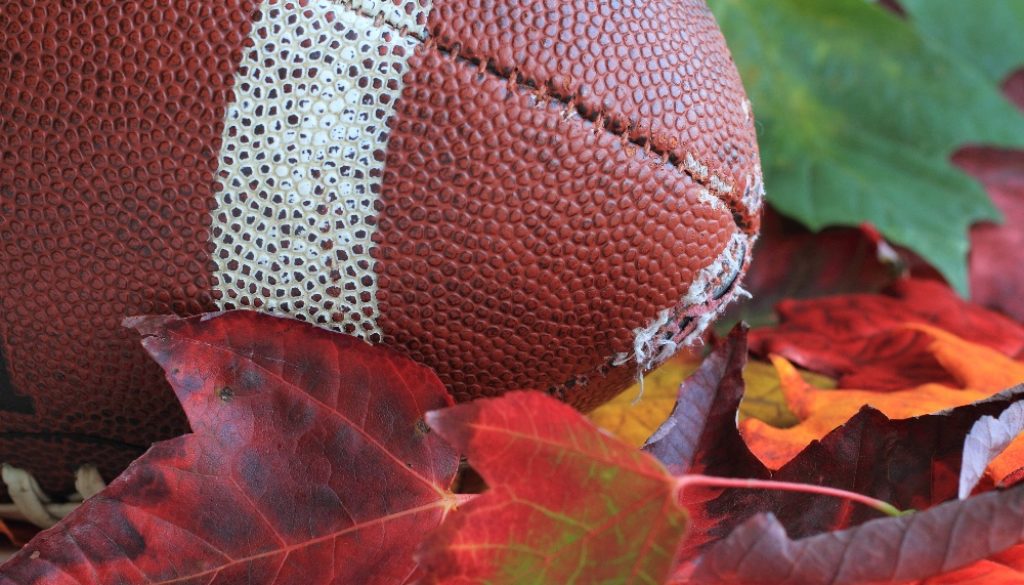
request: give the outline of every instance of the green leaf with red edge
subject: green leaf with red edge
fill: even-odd
[[[781,321],[779,326],[751,331],[751,349],[758,354],[777,353],[808,369],[837,378],[840,387],[874,390],[896,390],[931,382],[942,383],[957,387],[958,383],[928,350],[933,338],[927,333],[903,327],[907,323],[924,323],[939,327],[969,341],[990,347],[1010,356],[1024,356],[1024,327],[1000,314],[962,300],[950,289],[941,283],[923,280],[907,279],[896,283],[886,294],[851,294],[804,301],[783,301],[777,308]]]
[[[390,351],[300,322],[249,312],[232,312],[210,318],[143,318],[130,321],[145,336],[144,347],[163,366],[195,432],[154,446],[105,489],[56,526],[38,536],[0,569],[0,584],[221,583],[328,583],[395,584],[408,582],[416,569],[412,556],[423,532],[437,526],[455,502],[448,490],[458,467],[458,455],[423,423],[424,412],[453,403],[441,383],[430,370]]]
[[[426,583],[438,584],[568,584],[663,583],[674,563],[677,547],[687,527],[686,513],[678,505],[674,480],[655,459],[598,430],[577,411],[539,392],[516,392],[494,399],[485,399],[428,414],[428,424],[466,455],[491,489],[456,511],[436,533],[428,537],[417,557],[427,573]]]

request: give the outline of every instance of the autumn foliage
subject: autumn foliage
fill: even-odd
[[[1024,333],[1015,323],[964,302],[930,283],[905,281],[890,296],[854,295],[810,301],[776,327],[750,333],[756,349],[767,350],[776,375],[748,376],[763,404],[774,401],[795,420],[786,429],[741,413],[750,365],[747,330],[739,326],[706,357],[683,358],[646,383],[648,396],[611,403],[591,416],[611,423],[604,432],[581,414],[537,391],[455,405],[432,372],[390,351],[301,323],[247,311],[205,318],[148,318],[132,320],[150,354],[162,365],[191,422],[193,433],[155,446],[103,491],[55,527],[40,534],[0,570],[0,583],[611,583],[954,583],[978,574],[987,579],[1019,577],[1024,548],[1024,488],[1014,487],[1024,462],[1012,440],[1024,423],[1024,366],[1017,359]],[[800,341],[836,323],[815,315],[851,313],[846,326],[867,338],[908,340],[893,355],[852,350],[845,337],[834,334],[833,345]],[[803,377],[794,364],[830,364],[834,377],[855,369],[861,358],[884,383],[869,389],[815,387],[825,378]],[[920,289],[932,292],[916,312],[885,312]],[[964,322],[989,334],[973,343],[955,333]],[[458,471],[460,453],[482,480],[470,494],[468,468]],[[647,434],[643,449],[613,436]],[[923,368],[899,368],[916,360]]]
[[[1015,63],[991,57],[1007,40],[965,16],[957,55],[934,41],[951,25],[930,15],[954,11],[955,0],[903,0],[898,15],[852,0],[831,5],[795,0],[711,0],[751,90],[764,134],[766,173],[779,210],[819,233],[769,210],[745,285],[755,293],[704,346],[681,353],[609,403],[585,415],[532,388],[456,405],[432,371],[388,350],[302,323],[244,311],[190,318],[147,317],[130,320],[147,351],[162,366],[191,424],[192,433],[155,445],[107,487],[54,527],[38,534],[0,569],[0,584],[472,584],[1002,585],[1024,583],[1024,368],[1024,272],[1020,270],[1024,212],[1024,152],[981,147],[952,150],[971,140],[1019,147],[1021,123],[999,99],[994,80]],[[813,77],[840,72],[868,93],[884,85],[920,116],[897,116],[891,108]],[[830,59],[776,62],[770,35],[786,33],[776,44],[819,42]],[[976,124],[949,124],[926,152],[917,147],[936,124],[964,117]],[[847,51],[863,35],[885,49],[882,57]],[[1024,108],[1024,72],[1004,84],[1011,98]],[[882,84],[905,61],[913,65],[897,83]],[[969,224],[996,216],[994,201],[1007,223]],[[0,523],[0,534],[19,541],[23,535]],[[829,22],[828,35],[810,35],[819,21]],[[822,127],[830,131],[828,149],[818,143]],[[958,296],[970,285],[975,303]],[[1001,14],[1021,10],[1006,2]]]

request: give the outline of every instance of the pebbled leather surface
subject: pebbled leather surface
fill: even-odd
[[[13,390],[32,399],[33,414],[8,410],[0,413],[0,460],[24,462],[47,488],[67,492],[75,469],[83,463],[127,462],[151,441],[176,435],[189,428],[158,366],[143,353],[136,336],[120,326],[124,315],[152,313],[194,313],[212,309],[207,268],[209,212],[215,187],[215,159],[232,78],[255,2],[236,0],[226,2],[180,1],[167,5],[144,1],[84,1],[33,0],[4,3],[0,11],[0,224],[0,330]],[[33,437],[42,432],[54,435],[42,443]]]
[[[676,305],[687,292],[696,271],[714,261],[736,229],[729,210],[704,204],[692,179],[579,117],[565,117],[562,103],[535,99],[531,92],[428,45],[419,47],[410,60],[405,90],[392,120],[374,248],[379,289],[378,300],[385,343],[403,348],[410,356],[433,367],[460,400],[525,388],[548,390],[591,372],[616,354],[631,351],[636,328],[648,326],[660,310]],[[595,405],[622,387],[602,384],[591,396],[577,392],[576,406]]]
[[[632,350],[635,328],[648,326],[660,311],[677,306],[697,272],[713,262],[738,228],[751,237],[758,229],[759,192],[749,188],[759,173],[753,127],[738,77],[712,18],[701,0],[451,1],[397,0],[330,1],[336,11],[355,6],[376,25],[418,38],[402,92],[380,97],[396,104],[385,149],[366,159],[381,164],[382,184],[367,191],[379,200],[364,224],[375,229],[372,270],[378,281],[379,324],[385,342],[433,366],[461,399],[525,387],[551,390],[584,410],[600,404],[634,378],[634,366],[610,367],[610,357]],[[49,491],[68,493],[76,466],[93,461],[112,473],[152,441],[176,435],[188,428],[161,374],[120,323],[125,315],[172,312],[184,315],[215,309],[210,218],[226,177],[217,166],[227,107],[237,96],[231,88],[259,7],[256,0],[217,2],[194,0],[28,0],[0,3],[0,353],[0,460],[30,468]],[[299,70],[323,68],[295,52]],[[244,293],[257,298],[271,293],[248,282]],[[366,295],[355,283],[337,294]],[[268,197],[242,182],[246,197]],[[285,11],[307,7],[274,0]],[[275,69],[283,88],[294,79]]]
[[[483,62],[503,76],[516,75],[522,84],[539,89],[576,108],[583,117],[601,122],[606,129],[667,158],[683,169],[689,154],[708,174],[689,171],[699,182],[714,188],[713,175],[732,186],[731,193],[718,193],[740,216],[752,234],[757,230],[758,209],[750,209],[743,202],[744,187],[759,171],[756,138],[745,92],[720,30],[704,0],[620,0],[596,2],[592,0],[436,0],[427,24],[433,41],[462,57]]]

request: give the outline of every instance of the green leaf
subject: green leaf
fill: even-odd
[[[910,23],[926,38],[930,39],[935,47],[945,50],[951,55],[974,65],[993,83],[1000,83],[1014,70],[1024,63],[1024,3],[1019,0],[989,0],[983,3],[968,5],[962,0],[902,0],[902,4],[910,18]]]
[[[816,230],[831,225],[853,226],[870,221],[890,240],[910,248],[932,263],[962,293],[966,293],[967,229],[976,221],[1000,218],[981,186],[955,168],[948,158],[957,147],[968,144],[1024,146],[1024,120],[983,74],[923,39],[908,23],[881,8],[861,0],[709,0],[740,69],[757,117],[769,200],[777,209]]]

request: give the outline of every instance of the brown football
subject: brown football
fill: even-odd
[[[549,392],[584,410],[595,407],[699,334],[736,292],[760,223],[761,174],[750,106],[720,31],[703,0],[264,0],[24,0],[0,6],[0,460],[27,469],[51,492],[68,492],[77,467],[95,462],[109,479],[154,441],[183,433],[188,427],[161,373],[121,322],[127,315],[254,309],[298,318],[397,349],[435,369],[459,400],[528,387]]]

